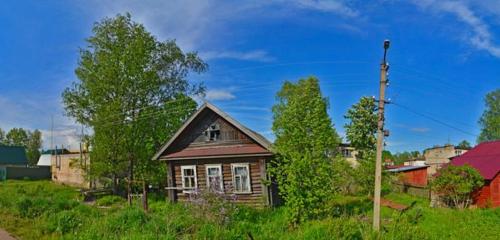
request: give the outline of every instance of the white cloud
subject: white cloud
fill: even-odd
[[[250,61],[269,62],[274,60],[275,59],[266,52],[267,51],[261,50],[254,50],[252,51],[243,52],[233,51],[223,51],[219,52],[215,51],[204,52],[200,53],[200,55],[203,59],[207,60],[218,59],[227,59],[246,60]]]
[[[205,99],[208,100],[212,101],[217,100],[230,100],[235,98],[235,96],[229,91],[227,90],[217,89],[215,90],[207,90]]]
[[[299,7],[312,10],[335,13],[348,17],[354,17],[359,16],[359,12],[356,10],[348,6],[344,1],[332,0],[295,0],[294,3]]]
[[[413,132],[424,133],[425,133],[430,131],[430,128],[422,127],[415,127],[408,129]]]
[[[470,31],[466,39],[467,42],[478,49],[487,51],[492,55],[500,58],[500,46],[494,43],[494,38],[492,33],[488,24],[482,20],[481,16],[478,15],[477,11],[474,11],[466,1],[447,1],[425,0],[417,0],[413,2],[425,10],[433,11],[435,12],[452,14],[459,20],[468,26]]]

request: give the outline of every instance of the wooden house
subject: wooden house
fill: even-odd
[[[481,207],[486,207],[490,206],[495,207],[500,207],[500,140],[495,141],[484,142],[471,149],[462,155],[452,158],[451,165],[460,166],[467,164],[479,171],[484,180],[484,185],[477,191],[473,195],[474,203]]]
[[[193,114],[173,136],[157,153],[153,159],[163,161],[167,164],[168,172],[168,182],[169,196],[172,201],[187,201],[192,193],[197,190],[213,190],[235,195],[236,202],[256,206],[272,205],[276,203],[276,191],[274,187],[270,187],[265,184],[265,180],[268,180],[267,165],[273,156],[270,147],[271,143],[259,134],[247,128],[210,103],[205,103]]]

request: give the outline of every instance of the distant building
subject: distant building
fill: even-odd
[[[404,162],[403,165],[406,166],[427,166],[426,163],[425,159],[423,158],[414,158],[416,159],[411,159]]]
[[[0,145],[0,167],[13,166],[24,166],[28,165],[28,160],[26,156],[25,148],[21,146],[6,146]]]
[[[471,149],[467,153],[453,158],[450,165],[461,166],[467,164],[479,171],[479,172],[484,179],[484,186],[474,194],[474,203],[482,207],[492,206],[495,207],[500,207],[500,140],[496,141],[484,142]]]
[[[342,143],[339,148],[342,155],[348,162],[352,164],[352,166],[356,166],[359,164],[356,157],[358,153],[358,151],[348,143]]]
[[[437,146],[424,150],[424,154],[425,164],[430,166],[428,170],[429,177],[430,176],[434,175],[437,171],[439,169],[444,165],[450,162],[450,158],[462,155],[468,151],[468,149],[459,148],[455,146],[447,144],[443,146]]]
[[[47,153],[50,158],[50,162],[52,177],[52,181],[58,183],[78,187],[86,188],[90,188],[91,186],[90,182],[86,180],[84,168],[85,169],[89,166],[90,160],[88,152],[85,150],[80,153],[80,151],[73,151],[65,149],[59,149],[56,151],[47,151],[41,156],[47,155]]]

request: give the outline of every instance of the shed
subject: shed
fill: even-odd
[[[419,187],[423,187],[427,186],[428,182],[427,169],[430,166],[425,165],[421,166],[400,166],[391,168],[385,171],[395,173],[401,173],[401,177],[400,181],[405,185],[415,186]]]
[[[500,140],[495,141],[484,142],[471,149],[462,155],[452,158],[451,165],[460,166],[467,164],[479,171],[484,180],[484,186],[476,192],[474,194],[474,202],[481,207],[486,207],[490,205],[496,207],[500,207]]]

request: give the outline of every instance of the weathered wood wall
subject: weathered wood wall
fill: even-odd
[[[203,190],[207,188],[205,164],[222,164],[223,182],[225,188],[225,192],[229,194],[231,192],[227,192],[227,187],[232,185],[232,180],[231,163],[249,163],[251,191],[251,193],[247,193],[237,194],[236,202],[254,206],[262,206],[267,205],[268,189],[263,183],[262,178],[267,176],[262,176],[262,165],[267,160],[264,158],[253,158],[250,157],[246,158],[216,159],[194,160],[190,160],[170,161],[173,167],[174,177],[173,182],[173,186],[180,188],[182,188],[181,170],[181,166],[186,165],[196,165],[197,181],[198,188]],[[175,190],[177,200],[182,202],[189,200],[189,196],[181,190]]]
[[[191,123],[189,129],[180,134],[165,154],[178,151],[182,149],[194,147],[213,146],[236,144],[252,144],[253,142],[250,138],[233,126],[228,122],[210,110],[205,110]],[[204,133],[207,128],[214,123],[220,124],[220,135],[218,141],[207,141]]]

